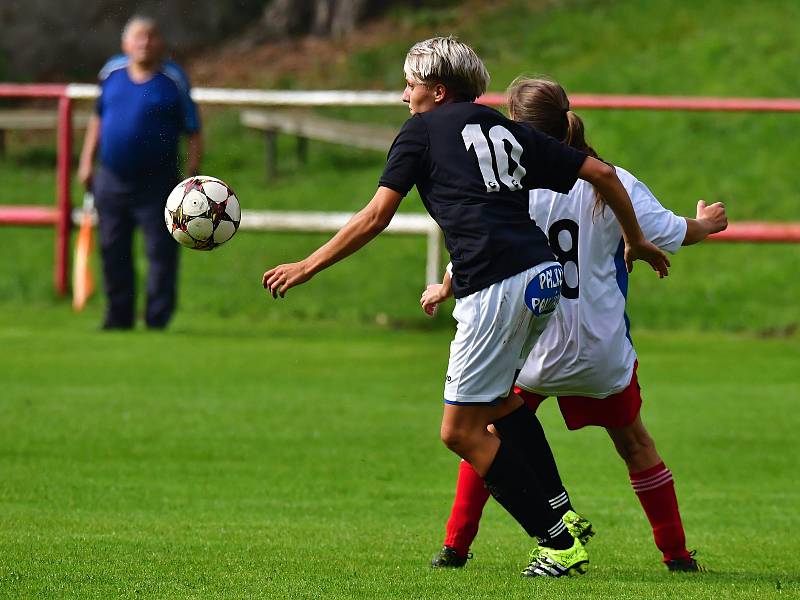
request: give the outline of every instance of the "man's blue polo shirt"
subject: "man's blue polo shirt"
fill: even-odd
[[[199,131],[200,125],[197,109],[190,96],[190,84],[182,69],[172,62],[164,62],[156,73],[147,82],[137,83],[131,80],[127,72],[128,58],[122,54],[109,60],[99,74],[101,93],[95,108],[101,120],[99,150],[101,163],[123,180],[134,180],[145,177],[175,177],[177,173],[178,140],[181,132],[192,133]]]

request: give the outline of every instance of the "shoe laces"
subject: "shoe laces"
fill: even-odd
[[[692,549],[694,550],[689,551],[690,560],[693,561],[699,572],[705,573],[710,570],[704,565],[700,563],[694,558],[697,553],[697,549]]]
[[[536,562],[537,562],[542,550],[541,542],[544,540],[541,538],[537,538],[537,543],[529,552],[528,556],[529,562],[529,566]]]

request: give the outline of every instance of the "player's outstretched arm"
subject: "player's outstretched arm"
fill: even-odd
[[[706,239],[710,235],[725,230],[728,224],[727,216],[724,204],[720,202],[709,205],[703,200],[699,200],[697,206],[696,219],[685,218],[687,225],[687,229],[682,245],[686,246],[698,243]]]
[[[309,280],[313,275],[353,253],[362,247],[387,227],[398,208],[403,196],[390,188],[379,187],[372,200],[347,223],[334,237],[305,259],[299,262],[279,265],[265,272],[262,278],[262,286],[271,293],[274,298],[283,297],[288,290]]]
[[[441,284],[432,284],[427,286],[422,295],[420,301],[421,306],[425,313],[430,316],[434,315],[439,304],[445,301],[452,296],[452,284],[450,271],[446,270]]]
[[[592,157],[587,157],[578,174],[580,178],[589,182],[599,191],[619,222],[622,229],[625,243],[625,260],[628,272],[632,271],[634,260],[646,260],[661,277],[668,276],[669,261],[664,253],[660,249],[645,238],[637,220],[629,195],[617,176],[615,169],[607,164]]]

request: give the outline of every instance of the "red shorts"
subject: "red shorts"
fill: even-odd
[[[642,402],[640,388],[637,376],[638,360],[634,365],[631,381],[627,388],[620,392],[601,399],[582,396],[557,396],[558,404],[568,430],[576,430],[589,425],[598,426],[606,428],[620,428],[630,425],[639,414]],[[536,411],[538,407],[547,397],[515,387],[515,390],[532,410]]]

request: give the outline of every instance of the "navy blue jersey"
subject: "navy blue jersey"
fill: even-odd
[[[118,56],[108,61],[99,74],[101,93],[96,105],[96,110],[101,119],[99,150],[101,163],[123,179],[136,179],[148,176],[173,175],[177,173],[178,138],[182,132],[192,133],[198,131],[200,126],[196,107],[191,99],[189,82],[182,70],[174,63],[164,62],[156,73],[147,81],[140,83],[132,81],[127,73],[128,57]]]
[[[415,184],[427,210],[443,231],[453,267],[453,292],[458,299],[545,261],[555,260],[545,235],[529,215],[528,189],[544,188],[567,194],[575,183],[586,155],[526,125],[513,122],[492,108],[469,102],[455,102],[412,117],[403,125],[389,152],[387,163],[379,184],[406,195]]]

